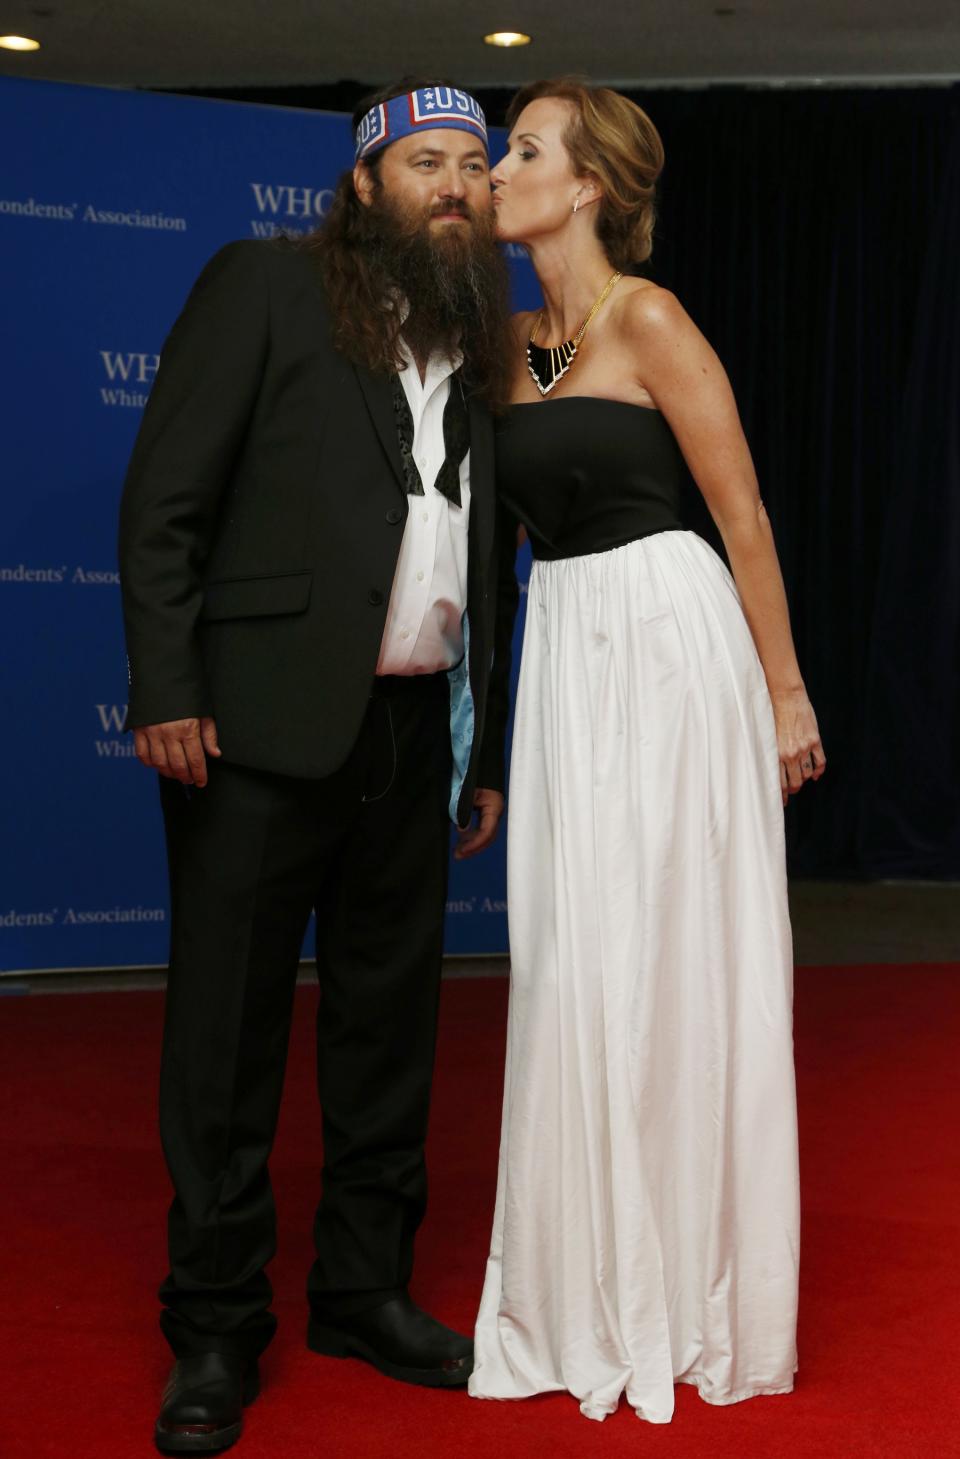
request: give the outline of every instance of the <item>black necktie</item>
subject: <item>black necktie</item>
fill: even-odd
[[[433,485],[453,505],[460,508],[462,504],[460,488],[459,468],[469,448],[469,418],[459,373],[457,370],[450,378],[449,394],[443,417],[443,429],[445,457]],[[403,472],[408,494],[418,496],[425,495],[422,479],[413,455],[414,427],[411,411],[399,375],[393,376],[393,399]]]

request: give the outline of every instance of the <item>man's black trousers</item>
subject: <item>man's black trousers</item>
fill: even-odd
[[[343,768],[323,781],[298,780],[211,761],[209,783],[201,790],[161,780],[171,882],[171,953],[160,1092],[161,1137],[175,1193],[169,1216],[170,1274],[161,1289],[163,1331],[177,1355],[212,1349],[256,1356],[275,1331],[266,1266],[275,1252],[275,1211],[267,1166],[279,1110],[299,954],[312,906],[317,910],[317,1062],[324,1145],[322,1195],[315,1222],[316,1257],[307,1286],[313,1311],[329,1320],[365,1309],[406,1286],[411,1274],[414,1238],[427,1202],[424,1150],[434,1056],[448,862],[451,764],[448,680],[442,675],[377,680],[358,740]]]

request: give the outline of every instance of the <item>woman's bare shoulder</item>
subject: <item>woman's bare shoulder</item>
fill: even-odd
[[[632,278],[623,281],[626,286],[621,295],[619,314],[619,320],[624,331],[634,336],[654,334],[672,334],[690,324],[690,319],[676,295],[669,290],[649,280]]]

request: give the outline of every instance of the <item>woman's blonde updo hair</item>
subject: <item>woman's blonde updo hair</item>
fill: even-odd
[[[537,99],[554,98],[572,103],[570,123],[563,136],[575,175],[593,174],[603,189],[598,212],[597,233],[613,266],[622,271],[649,258],[652,254],[656,182],[664,163],[663,143],[652,121],[640,107],[611,88],[589,86],[572,76],[526,84],[512,99],[505,118],[511,130],[522,110]]]

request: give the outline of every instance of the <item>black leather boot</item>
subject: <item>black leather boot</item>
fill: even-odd
[[[347,1318],[326,1319],[315,1314],[308,1323],[307,1345],[312,1351],[332,1357],[359,1357],[389,1377],[412,1384],[431,1387],[463,1387],[473,1369],[473,1342],[448,1328],[418,1308],[404,1293],[375,1308]]]
[[[175,1363],[165,1390],[155,1432],[156,1446],[164,1453],[213,1453],[227,1448],[239,1438],[242,1430],[242,1408],[254,1400],[260,1390],[257,1362],[214,1351],[185,1356]]]

